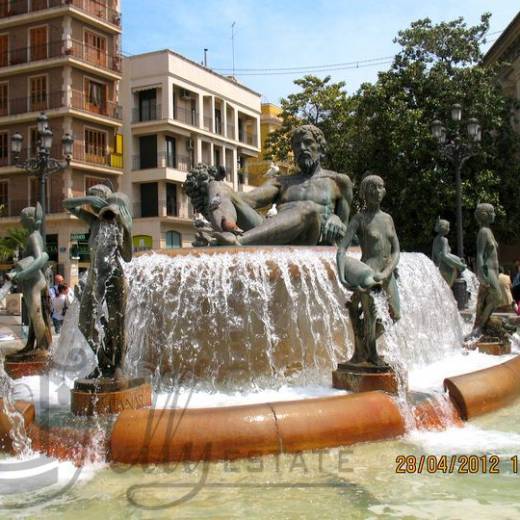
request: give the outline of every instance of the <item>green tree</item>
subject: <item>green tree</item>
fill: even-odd
[[[489,27],[490,14],[484,14],[479,25],[468,27],[461,18],[435,25],[428,18],[413,22],[409,28],[400,32],[395,40],[401,47],[389,71],[380,73],[375,85],[364,84],[357,94],[352,148],[351,167],[357,176],[367,169],[379,172],[387,181],[388,196],[385,205],[394,216],[402,244],[404,249],[429,251],[436,217],[441,214],[455,224],[455,184],[453,167],[441,158],[437,144],[431,134],[431,123],[437,117],[447,125],[448,134],[457,131],[449,115],[454,103],[463,104],[465,118],[477,117],[484,131],[479,152],[466,163],[463,172],[463,200],[466,253],[473,253],[475,228],[473,212],[478,201],[494,203],[499,216],[497,233],[503,241],[520,237],[518,226],[511,226],[520,216],[517,181],[520,170],[516,157],[519,150],[519,139],[513,128],[511,114],[516,102],[504,95],[498,81],[497,70],[482,66],[481,44]],[[461,136],[465,134],[465,127],[461,126]]]
[[[330,83],[330,75],[322,79],[311,75],[307,75],[293,82],[300,87],[301,91],[290,95],[285,99],[281,100],[281,112],[282,124],[279,129],[270,134],[267,141],[267,158],[286,162],[291,152],[290,136],[293,129],[304,124],[312,124],[320,128],[326,136],[328,144],[328,154],[324,165],[335,170],[342,170],[346,160],[344,144],[349,122],[349,110],[352,102],[344,89],[345,82]]]

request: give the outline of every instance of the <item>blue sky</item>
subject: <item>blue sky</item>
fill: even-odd
[[[477,23],[481,14],[486,11],[492,12],[490,33],[503,30],[519,10],[518,0],[469,0],[420,2],[416,0],[159,0],[122,0],[123,20],[123,52],[133,54],[168,48],[200,63],[203,58],[203,48],[208,48],[208,65],[216,70],[232,68],[231,24],[235,21],[235,65],[239,81],[262,94],[263,100],[278,103],[279,99],[296,90],[292,81],[302,76],[303,72],[275,75],[247,75],[239,69],[259,69],[315,66],[351,62],[393,56],[398,48],[392,41],[398,31],[417,19],[427,17],[436,22],[463,16],[469,24]],[[347,91],[354,92],[363,81],[375,81],[378,71],[389,67],[385,64],[315,74],[321,76],[330,74],[335,81],[345,80]],[[489,40],[497,38],[498,34],[491,34]]]

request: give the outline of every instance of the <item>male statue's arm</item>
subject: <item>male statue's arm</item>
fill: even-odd
[[[248,192],[234,193],[234,195],[254,209],[262,208],[274,203],[278,196],[279,195],[281,186],[279,181],[275,179],[270,179],[260,186]]]
[[[353,189],[352,182],[347,174],[337,174],[333,177],[340,191],[340,196],[336,201],[334,214],[329,217],[325,225],[325,240],[332,242],[336,242],[344,236],[349,223],[350,211],[353,198]]]
[[[96,218],[89,212],[82,209],[81,210],[81,206],[86,205],[90,205],[98,210],[107,205],[107,202],[99,197],[95,196],[83,196],[85,197],[70,198],[64,199],[63,204],[64,208],[68,210],[72,214],[90,224]]]

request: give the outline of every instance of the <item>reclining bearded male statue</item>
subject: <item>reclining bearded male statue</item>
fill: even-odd
[[[348,175],[321,168],[321,161],[325,154],[326,141],[321,130],[312,125],[304,125],[295,129],[292,136],[292,147],[298,170],[296,175],[278,176],[267,180],[263,185],[248,192],[237,193],[223,182],[223,171],[200,164],[189,173],[185,185],[185,189],[196,211],[205,217],[204,237],[210,245],[333,245],[345,235],[349,219],[353,194],[352,183]],[[277,214],[267,219],[257,210],[273,205],[277,205]]]

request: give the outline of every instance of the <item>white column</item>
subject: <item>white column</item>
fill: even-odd
[[[215,165],[214,156],[214,143],[212,142],[210,142],[210,165],[213,166]]]
[[[197,97],[197,102],[198,122],[198,126],[199,128],[203,128],[204,124],[204,111],[203,96],[204,95],[200,94]]]
[[[222,134],[227,137],[229,137],[227,134],[227,103],[224,99],[221,104],[222,110],[222,120],[223,130]]]
[[[211,122],[210,129],[212,133],[215,133],[215,100],[214,96],[211,96]]]
[[[158,200],[159,216],[161,217],[166,216],[166,187],[165,182],[159,182],[158,185]]]
[[[261,133],[260,118],[258,115],[256,118],[256,146],[259,150],[261,146],[260,139]]]
[[[235,147],[232,149],[233,155],[232,160],[232,164],[231,181],[233,185],[233,189],[238,192],[238,184],[237,163],[238,157],[237,150]]]
[[[198,134],[196,137],[195,135],[195,163],[197,164],[202,162],[202,142],[201,138]]]
[[[234,109],[234,127],[235,125],[234,134],[234,138],[237,142],[239,140],[238,131],[238,111],[235,107]]]

